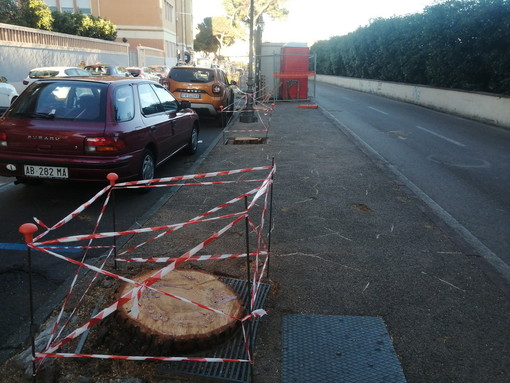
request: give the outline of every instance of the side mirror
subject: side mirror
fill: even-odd
[[[0,76],[0,82],[4,83],[5,82],[6,83],[8,81],[6,77],[2,76]]]
[[[230,85],[235,86],[237,86],[237,82],[233,80],[230,82]]]
[[[191,108],[191,102],[186,100],[184,100],[180,102],[180,108],[182,109],[186,109]]]

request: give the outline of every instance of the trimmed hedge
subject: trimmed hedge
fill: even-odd
[[[387,19],[376,19],[368,25],[344,36],[337,36],[315,43],[311,48],[311,52],[317,55],[317,73],[331,75],[426,85],[463,90],[510,94],[510,0],[448,0],[428,7],[421,13]]]

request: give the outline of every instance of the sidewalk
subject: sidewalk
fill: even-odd
[[[271,242],[270,295],[266,302],[269,315],[261,319],[255,353],[254,381],[258,383],[280,382],[282,346],[282,319],[289,313],[381,317],[385,322],[408,382],[509,382],[510,375],[510,303],[501,291],[493,285],[475,263],[476,255],[463,252],[435,223],[422,203],[400,185],[389,172],[369,158],[319,109],[302,109],[295,103],[277,103],[266,143],[255,145],[217,145],[202,164],[197,173],[270,165],[273,157],[276,165],[274,189],[274,229]],[[167,214],[172,215],[172,207],[187,203],[185,193],[182,189],[155,217],[151,224],[164,222]]]
[[[277,103],[266,143],[237,145],[219,142],[205,158],[195,173],[202,173],[270,165],[273,158],[276,166],[273,200],[274,229],[271,238],[270,291],[265,307],[269,314],[261,319],[255,348],[254,383],[277,383],[281,381],[282,361],[282,323],[288,314],[312,314],[332,316],[361,316],[383,318],[408,382],[459,382],[494,383],[510,381],[510,303],[502,292],[494,286],[477,265],[479,261],[477,255],[463,249],[435,223],[435,218],[419,200],[401,185],[383,165],[370,158],[332,121],[320,109],[302,109],[295,103]],[[148,221],[147,226],[163,225],[173,220],[180,210],[197,207],[186,188],[182,188]],[[227,260],[221,264],[221,274],[243,279],[246,271]],[[168,377],[157,382],[202,381]]]

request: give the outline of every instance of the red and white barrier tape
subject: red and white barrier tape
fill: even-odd
[[[149,361],[172,362],[182,362],[186,361],[193,362],[226,363],[251,363],[251,360],[241,359],[219,358],[195,357],[167,357],[145,356],[129,356],[115,355],[93,354],[84,354],[62,353],[37,352],[35,362],[45,357],[62,358],[80,358],[123,360],[134,361]]]
[[[205,173],[180,176],[161,178],[149,180],[133,181],[126,182],[122,183],[117,183],[114,187],[119,188],[126,186],[139,185],[144,185],[148,183],[161,183],[179,181],[192,180],[197,179],[231,175],[249,172],[261,170],[268,170],[272,168],[272,166],[264,166],[260,167],[256,167],[243,169]]]
[[[46,352],[36,354],[40,359],[49,356],[56,357],[79,356],[80,354],[53,353],[59,348],[77,337],[128,302],[133,299],[133,305],[132,314],[137,315],[139,299],[144,290],[148,289],[203,309],[221,314],[243,322],[254,317],[259,317],[267,314],[263,309],[255,310],[241,319],[233,317],[218,310],[184,298],[155,289],[151,286],[185,261],[198,260],[225,259],[246,256],[246,254],[225,254],[201,256],[194,256],[200,251],[245,218],[249,220],[252,231],[257,233],[259,245],[265,245],[261,237],[263,222],[258,229],[249,219],[248,211],[253,208],[260,197],[265,195],[264,210],[266,210],[268,189],[272,182],[272,178],[275,170],[274,165],[218,172],[206,173],[175,177],[161,178],[149,182],[170,182],[237,174],[252,171],[270,169],[269,177],[261,180],[262,184],[258,187],[204,213],[187,222],[150,228],[104,233],[95,233],[107,206],[112,188],[119,188],[146,185],[147,181],[134,181],[106,187],[99,192],[92,198],[56,224],[50,228],[41,221],[34,217],[38,224],[46,229],[34,242],[27,244],[30,248],[36,249],[72,263],[92,270],[98,273],[133,284],[136,286],[111,305],[92,317],[87,323],[76,329],[66,337],[48,346]],[[45,245],[52,244],[85,240],[89,240],[89,246],[74,246],[69,248],[82,248],[87,250],[94,248],[113,248],[109,246],[92,246],[91,241],[95,239],[123,235],[166,230],[161,236],[185,226],[198,223],[214,221],[228,218],[234,218],[234,220],[180,257],[168,258],[139,258],[125,259],[126,261],[163,262],[172,262],[158,271],[144,281],[140,283],[91,265],[64,256],[51,251],[60,249]],[[104,192],[108,192],[107,196],[92,234],[71,236],[47,241],[36,242],[49,232],[60,227],[74,218],[96,201]],[[214,213],[247,197],[253,196],[252,200],[247,209],[238,212],[217,217],[208,217]],[[259,256],[266,256],[266,264],[268,257],[267,251],[256,250],[248,255],[257,257],[257,269]],[[233,182],[249,182],[246,180],[237,181],[199,182],[194,185],[215,184]],[[145,358],[140,360],[160,360],[159,357],[131,357],[135,358]],[[120,356],[103,356],[112,359],[132,358]],[[205,359],[227,361],[231,359],[205,358]],[[258,287],[258,280],[252,296],[252,301]],[[259,276],[264,274],[265,264]],[[231,361],[245,361],[232,358]],[[172,357],[173,362],[180,359]],[[262,217],[266,216],[263,211]],[[191,360],[187,358],[182,360]]]
[[[225,130],[225,133],[232,133],[249,132],[268,132],[268,130],[266,129],[262,130]]]
[[[119,262],[145,263],[166,263],[177,260],[179,257],[167,257],[145,258],[136,257],[134,258],[115,258]],[[246,257],[246,253],[241,253],[239,254],[229,254],[207,255],[203,255],[191,257],[187,261],[198,261],[221,260],[238,258],[242,258]],[[251,252],[249,257],[256,256],[258,252]],[[267,252],[259,252],[263,255],[267,255]]]

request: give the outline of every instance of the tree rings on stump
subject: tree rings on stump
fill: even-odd
[[[239,322],[231,317],[240,318],[243,312],[243,304],[237,293],[229,286],[215,276],[206,272],[188,269],[182,270],[177,269],[172,271],[151,286],[155,289],[169,293],[217,310],[229,315],[220,314],[177,299],[146,288],[139,300],[139,312],[136,318],[132,313],[133,299],[119,308],[118,318],[132,331],[134,336],[144,338],[141,343],[152,342],[152,347],[162,352],[181,351],[193,351],[211,346],[229,336]],[[155,273],[155,270],[148,270],[131,279],[141,283]],[[118,298],[131,290],[135,287],[130,283],[125,282],[119,287]]]

